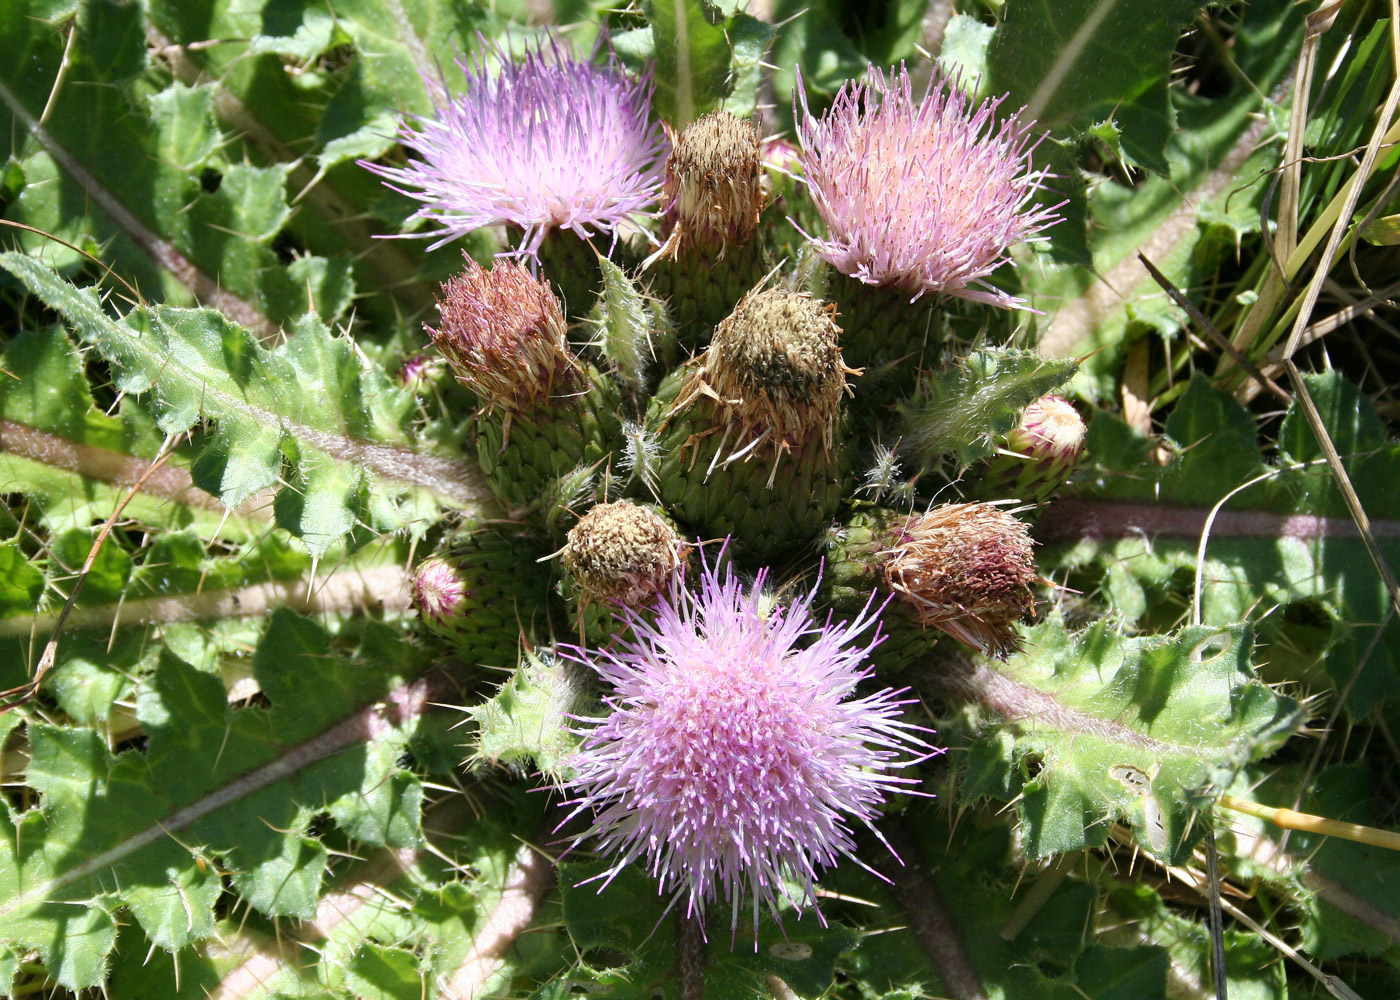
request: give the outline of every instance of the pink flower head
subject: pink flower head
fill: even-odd
[[[756,930],[762,901],[776,917],[780,895],[799,907],[816,904],[812,886],[818,870],[854,853],[853,825],[871,827],[883,798],[918,781],[890,773],[927,757],[905,755],[928,746],[912,733],[921,728],[902,720],[899,691],[856,694],[857,684],[872,674],[866,658],[882,638],[870,605],[851,622],[817,624],[811,616],[815,590],[783,607],[769,607],[762,596],[766,571],[749,588],[705,565],[698,594],[676,583],[648,617],[624,610],[633,635],[604,651],[576,650],[576,659],[594,669],[609,687],[605,717],[581,719],[583,744],[570,761],[575,776],[565,784],[572,816],[591,810],[593,825],[575,841],[596,837],[599,851],[614,857],[603,884],[642,859],[672,903],[684,897],[687,915],[698,916],[721,895],[731,909],[731,926],[737,929],[741,900],[750,898]]]
[[[431,250],[487,224],[511,224],[525,230],[520,251],[534,256],[549,229],[567,229],[586,239],[596,231],[613,233],[620,222],[645,214],[661,189],[666,139],[659,124],[649,119],[652,77],[631,78],[611,52],[605,66],[578,61],[552,36],[516,63],[501,47],[481,40],[482,48],[501,62],[500,73],[491,76],[479,56],[474,65],[456,60],[466,79],[465,93],[450,94],[444,82],[427,80],[438,109],[434,116],[407,116],[400,125],[399,141],[414,155],[406,167],[394,167],[360,161],[392,189],[424,203],[410,218],[431,222]]]
[[[915,102],[907,69],[902,64],[897,74],[870,67],[862,80],[847,81],[822,119],[813,119],[799,77],[801,159],[812,198],[828,229],[826,240],[809,237],[819,255],[844,274],[867,284],[888,286],[920,295],[931,291],[1013,309],[1024,303],[983,280],[1008,260],[1008,247],[1036,239],[1039,232],[1059,220],[1054,207],[1030,207],[1047,174],[1031,167],[1034,123],[1020,121],[1018,111],[997,126],[994,113],[1005,98],[983,101],[974,112],[956,81],[935,74],[922,100]]]

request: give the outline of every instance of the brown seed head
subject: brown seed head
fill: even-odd
[[[841,397],[849,391],[845,375],[859,373],[845,366],[839,347],[840,330],[833,320],[834,307],[824,306],[807,295],[775,289],[748,294],[716,329],[709,347],[697,361],[697,372],[677,401],[677,409],[704,394],[718,403],[740,449],[759,437],[765,437],[764,451],[782,451],[799,447],[818,433],[825,447],[830,448]]]
[[[635,608],[649,604],[684,568],[684,543],[674,528],[652,510],[625,500],[593,506],[569,532],[563,554],[564,562],[580,584],[582,605],[595,601]]]
[[[496,260],[488,271],[468,257],[466,269],[443,284],[439,304],[441,327],[427,329],[435,345],[446,358],[458,381],[474,393],[485,407],[518,413],[538,404],[557,390],[568,391],[566,383],[578,369],[567,344],[564,314],[559,301],[547,283],[513,261]]]
[[[726,246],[746,244],[753,237],[764,203],[759,136],[753,124],[722,109],[705,115],[688,125],[675,140],[667,162],[663,198],[668,207],[664,224],[670,227],[668,238],[657,256],[674,258],[697,250],[722,251]]]
[[[887,588],[912,610],[923,625],[936,627],[987,655],[1002,657],[1020,647],[1013,625],[1034,610],[1030,585],[1036,578],[1031,539],[1026,525],[1001,508],[981,503],[947,504],[909,518],[894,531],[881,569]]]
[[[1047,460],[1073,467],[1082,454],[1087,433],[1085,423],[1071,403],[1057,395],[1047,395],[1032,403],[1024,410],[1020,422],[1007,437],[1007,445],[1010,450],[1033,459]]]

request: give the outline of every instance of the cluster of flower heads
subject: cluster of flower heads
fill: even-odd
[[[824,237],[805,234],[825,260],[852,279],[921,294],[937,292],[1008,308],[1022,303],[984,280],[1007,260],[1008,248],[1031,240],[1058,219],[1055,208],[1032,205],[1046,175],[1029,161],[1036,142],[1033,124],[1013,114],[996,123],[1002,97],[973,107],[957,82],[935,74],[922,100],[916,99],[905,67],[890,76],[872,66],[863,79],[846,83],[822,119],[812,117],[800,79],[794,102],[805,182],[828,231]],[[577,59],[553,36],[515,62],[497,46],[482,41],[483,50],[502,64],[495,76],[481,62],[457,62],[466,77],[466,90],[453,95],[441,81],[428,81],[438,107],[435,115],[405,117],[398,138],[412,156],[405,167],[364,162],[393,189],[423,203],[411,218],[431,223],[432,249],[485,225],[510,224],[525,232],[518,251],[535,256],[550,229],[565,229],[585,239],[597,232],[616,236],[620,225],[651,215],[664,185],[674,205],[688,189],[679,177],[666,181],[665,162],[670,143],[650,112],[651,76],[630,77],[610,51],[602,65]]]
[[[696,917],[723,899],[735,928],[747,900],[756,926],[763,908],[814,906],[817,871],[853,854],[857,828],[871,829],[884,798],[919,783],[899,772],[935,752],[903,717],[900,691],[856,689],[871,677],[870,654],[883,638],[872,603],[848,623],[814,619],[815,590],[779,606],[765,594],[766,570],[748,587],[710,563],[689,588],[672,528],[654,516],[637,521],[625,502],[596,515],[600,539],[571,534],[565,560],[591,597],[615,605],[624,628],[600,651],[575,647],[570,656],[593,669],[605,684],[604,715],[576,720],[580,742],[567,783],[569,817],[592,817],[583,835],[612,859],[602,882],[641,862],[685,913]],[[406,166],[366,165],[391,187],[423,203],[413,217],[429,223],[434,248],[481,226],[506,223],[523,231],[519,252],[536,256],[550,230],[566,229],[584,238],[636,223],[666,194],[671,250],[689,241],[729,243],[753,234],[757,168],[740,178],[711,177],[716,158],[678,143],[674,177],[665,175],[668,140],[650,114],[651,79],[628,76],[610,52],[600,65],[577,59],[552,37],[516,62],[483,41],[483,48],[502,63],[498,73],[459,61],[468,87],[456,96],[433,82],[437,113],[405,119],[399,137],[411,155]],[[972,109],[957,83],[938,76],[918,101],[904,67],[889,77],[875,69],[842,89],[828,114],[817,120],[800,93],[798,161],[827,233],[809,238],[823,259],[855,280],[919,295],[938,292],[1007,308],[1021,303],[986,282],[1014,245],[1032,240],[1056,219],[1054,209],[1032,206],[1045,175],[1031,168],[1032,126],[1013,115],[997,124],[995,99]],[[489,405],[517,406],[523,382],[549,393],[569,367],[564,315],[523,268],[499,265],[490,274],[473,265],[445,288],[442,331],[432,331],[457,376]],[[940,526],[910,522],[891,543],[884,588],[931,624],[995,655],[1015,645],[1011,622],[1027,610],[1033,569],[1023,528],[997,523],[1006,539],[992,561],[1001,589],[988,597],[963,579],[929,568],[949,542]],[[810,372],[747,340],[740,345],[766,371],[779,366],[805,402],[819,384],[834,402],[846,391],[834,323],[812,303],[812,330],[831,328],[830,349]],[[614,535],[650,539],[664,554],[658,574],[616,557]],[[754,163],[758,135],[706,119],[700,124],[723,138],[734,162]],[[424,581],[424,601],[450,598],[449,583]],[[443,330],[478,325],[490,335],[455,340]],[[724,351],[733,317],[719,325],[711,350]],[[508,369],[507,356],[526,360],[534,381]],[[751,395],[739,384],[710,393],[725,400]],[[705,225],[677,223],[688,204]],[[770,305],[756,294],[741,306]]]
[[[574,815],[590,813],[594,822],[578,841],[592,838],[613,863],[599,878],[606,882],[639,860],[690,916],[699,916],[720,897],[728,904],[736,928],[742,901],[750,901],[755,929],[763,905],[778,917],[778,901],[786,898],[799,908],[814,903],[813,884],[818,870],[854,853],[853,824],[870,828],[883,799],[918,782],[893,772],[925,758],[919,727],[903,720],[900,693],[889,689],[857,696],[856,685],[871,675],[866,659],[882,637],[870,607],[850,622],[813,621],[814,590],[784,606],[768,606],[763,571],[750,588],[707,564],[695,592],[676,582],[650,615],[624,609],[632,634],[600,652],[577,649],[573,655],[596,671],[611,691],[604,699],[607,715],[579,720],[582,745],[572,761],[576,774],[566,785]]]

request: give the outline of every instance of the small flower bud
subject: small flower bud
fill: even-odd
[[[547,284],[513,261],[497,260],[488,271],[468,257],[466,269],[443,284],[440,305],[441,327],[427,329],[434,343],[446,359],[458,381],[476,395],[484,407],[517,414],[544,403],[551,394],[570,392],[569,381],[577,373],[577,363],[567,344],[565,319],[559,301]]]
[[[404,360],[396,373],[398,384],[409,392],[421,392],[426,390],[439,378],[443,371],[443,359],[430,354],[420,354]]]
[[[527,617],[548,598],[550,579],[547,570],[537,564],[535,547],[518,531],[479,531],[456,540],[450,550],[428,557],[417,566],[410,581],[411,604],[427,629],[449,643],[468,661],[504,667],[515,666],[524,628],[531,627]]]
[[[988,464],[985,475],[975,491],[977,496],[986,499],[1015,499],[1028,503],[1043,502],[1070,477],[1083,454],[1087,431],[1084,422],[1070,402],[1056,395],[1047,395],[1032,403],[1025,409],[1017,426],[1008,433],[998,453]]]
[[[622,500],[593,506],[569,532],[562,555],[566,566],[579,585],[581,606],[597,601],[632,609],[645,607],[670,586],[674,578],[684,571],[684,542],[673,527],[649,508]]]
[[[459,572],[445,558],[431,557],[418,565],[410,584],[411,603],[427,627],[437,633],[455,616],[469,596],[467,584]]]
[[[675,259],[699,250],[722,253],[725,247],[746,245],[754,234],[764,203],[759,137],[752,123],[720,109],[695,120],[676,139],[666,165],[663,199],[668,206],[664,221],[669,234],[657,256]]]
[[[909,517],[892,531],[880,570],[887,589],[912,610],[921,624],[939,629],[987,655],[1002,657],[1020,647],[1014,624],[1034,610],[1030,585],[1037,579],[1031,541],[1026,525],[1000,507],[982,503],[945,504],[923,514]]]

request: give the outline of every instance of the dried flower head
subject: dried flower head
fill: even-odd
[[[465,269],[442,285],[442,297],[439,301],[440,327],[427,329],[435,345],[446,358],[457,380],[477,396],[483,406],[518,413],[551,395],[578,367],[566,341],[566,324],[561,304],[548,284],[515,262],[498,258],[488,270],[468,257]]]
[[[668,236],[652,259],[667,257],[674,259],[697,249],[723,252],[725,247],[747,244],[755,232],[764,203],[759,138],[753,123],[720,109],[703,116],[687,126],[675,140],[666,164],[663,200],[667,206],[664,221]]]
[[[986,503],[945,504],[920,515],[911,516],[893,534],[881,570],[886,587],[927,626],[933,626],[985,654],[1002,657],[1020,647],[1014,624],[1033,611],[1034,602],[1030,587],[1037,577],[1028,527],[1005,509]]]
[[[408,116],[400,123],[399,140],[413,155],[406,167],[360,162],[383,179],[390,188],[423,203],[411,218],[430,222],[431,250],[487,224],[510,224],[524,229],[521,252],[535,254],[549,229],[567,229],[586,239],[596,231],[613,232],[621,222],[644,215],[659,193],[665,136],[649,115],[652,84],[649,72],[640,78],[631,77],[611,54],[603,66],[577,60],[552,36],[516,63],[501,47],[482,40],[483,52],[502,63],[494,77],[481,60],[457,63],[466,78],[466,91],[452,95],[442,81],[427,80],[438,111],[432,116]]]
[[[986,283],[985,278],[1008,260],[1008,247],[1030,240],[1059,219],[1054,208],[1030,206],[1046,175],[1032,168],[1033,125],[1012,114],[998,126],[994,115],[1005,97],[982,102],[974,111],[956,81],[935,74],[922,100],[916,102],[906,68],[888,76],[875,67],[841,87],[830,110],[818,121],[809,113],[805,91],[799,84],[798,134],[803,147],[802,162],[812,198],[827,227],[826,239],[809,238],[821,256],[844,274],[867,284],[889,286],[918,296],[932,291],[1004,307],[1021,306],[1021,301]]]
[[[740,451],[763,440],[765,452],[781,452],[799,447],[815,434],[830,450],[841,398],[849,392],[845,375],[859,373],[844,364],[839,346],[840,329],[833,320],[834,307],[824,305],[805,294],[772,289],[747,294],[730,316],[717,326],[707,351],[698,359],[696,374],[678,398],[675,408],[680,409],[703,395],[717,402],[730,429],[730,438]]]
[[[562,554],[566,565],[580,584],[582,605],[596,601],[636,609],[650,605],[684,569],[684,543],[675,529],[652,510],[627,500],[594,505],[568,533]]]
[[[883,798],[918,782],[891,772],[920,760],[920,728],[902,719],[900,693],[889,689],[857,696],[856,685],[871,674],[865,660],[881,636],[869,605],[853,622],[816,624],[811,615],[815,591],[774,609],[763,597],[764,573],[748,589],[706,565],[697,593],[675,585],[650,619],[627,612],[634,634],[608,650],[575,653],[608,684],[605,716],[581,720],[583,743],[571,761],[576,775],[566,783],[573,815],[592,812],[593,824],[576,842],[595,837],[599,851],[613,856],[603,884],[634,863],[643,862],[673,903],[684,898],[686,914],[699,917],[716,899],[726,900],[736,929],[742,902],[750,899],[755,926],[763,903],[776,915],[780,896],[800,907],[815,904],[813,886],[818,870],[854,853],[853,825],[870,827]]]

